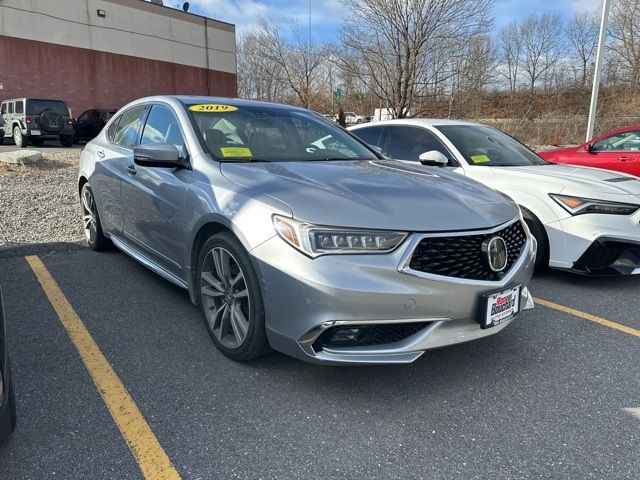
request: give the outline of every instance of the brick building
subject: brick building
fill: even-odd
[[[202,94],[224,96],[236,96],[236,58],[234,25],[139,0],[0,0],[0,99],[20,97],[58,98],[66,100],[75,116],[89,108],[118,108],[135,98],[156,94]]]

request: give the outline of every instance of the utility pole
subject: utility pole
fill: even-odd
[[[608,23],[610,0],[603,0],[602,14],[597,52],[594,75],[592,91],[589,114],[586,138],[587,142],[591,140],[593,136],[597,106],[599,91],[600,81],[606,34]]]

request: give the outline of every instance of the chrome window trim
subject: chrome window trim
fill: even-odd
[[[420,278],[456,284],[471,285],[485,285],[491,287],[502,287],[508,284],[515,275],[520,269],[526,258],[526,251],[531,248],[532,241],[530,236],[525,228],[525,233],[527,237],[526,241],[520,255],[507,274],[501,280],[493,281],[460,278],[441,275],[419,271],[411,268],[410,263],[414,252],[420,242],[426,238],[483,235],[488,235],[504,229],[521,220],[517,216],[515,219],[489,229],[478,230],[414,234],[408,241],[405,252],[402,256],[398,268],[398,272]]]

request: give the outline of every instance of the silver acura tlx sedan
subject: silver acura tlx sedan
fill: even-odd
[[[216,346],[232,360],[249,360],[274,349],[310,362],[347,364],[412,362],[428,349],[478,339],[500,331],[533,303],[527,287],[534,265],[536,245],[515,204],[505,196],[454,173],[386,160],[347,131],[307,110],[281,105],[219,98],[155,96],[134,101],[116,113],[96,139],[88,143],[81,155],[78,186],[87,243],[97,251],[113,244],[172,283],[189,290],[191,300],[201,308],[207,328]]]

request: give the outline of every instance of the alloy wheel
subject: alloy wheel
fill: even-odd
[[[84,230],[87,241],[91,244],[96,243],[97,233],[97,217],[95,201],[91,192],[86,186],[82,191],[81,199],[82,205],[82,217]]]
[[[13,134],[14,142],[16,146],[22,146],[22,133],[19,128],[20,127],[15,127],[14,130]]]
[[[229,251],[222,247],[214,247],[205,256],[201,271],[201,299],[209,327],[218,341],[227,348],[235,349],[241,346],[247,336],[250,324],[251,304],[245,275],[236,259]]]

